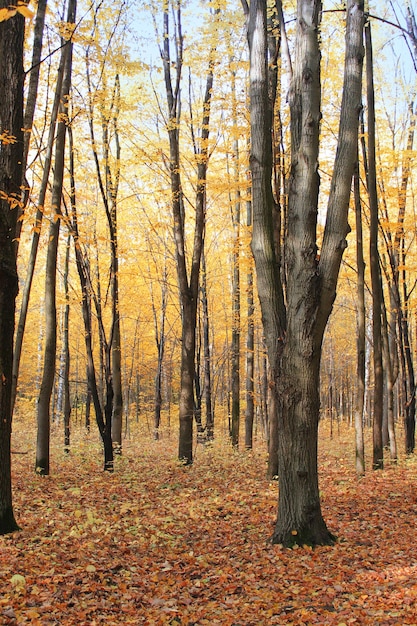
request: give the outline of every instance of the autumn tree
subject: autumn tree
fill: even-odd
[[[317,253],[318,200],[320,184],[318,169],[321,112],[320,51],[319,34],[323,4],[318,0],[298,0],[294,64],[289,96],[291,119],[291,171],[289,187],[287,232],[285,242],[286,300],[285,304],[273,236],[272,159],[271,130],[272,122],[268,98],[267,11],[265,0],[252,0],[249,6],[244,3],[248,18],[248,36],[250,55],[251,156],[253,217],[253,246],[264,329],[272,373],[279,430],[278,453],[279,483],[278,515],[272,541],[288,546],[295,544],[331,544],[334,539],[322,517],[318,484],[317,452],[320,399],[320,363],[324,331],[333,306],[339,270],[349,228],[347,218],[352,178],[357,148],[358,118],[361,107],[361,85],[363,54],[362,36],[364,19],[363,1],[349,0],[346,7],[346,55],[338,140],[320,259]]]
[[[207,172],[209,156],[208,145],[210,126],[210,110],[213,86],[214,66],[214,49],[212,49],[206,81],[199,141],[194,141],[197,175],[195,206],[193,243],[189,262],[186,243],[186,217],[184,191],[182,186],[180,152],[181,80],[183,61],[183,39],[181,19],[181,2],[174,6],[175,24],[175,60],[171,58],[170,24],[168,3],[164,5],[163,22],[163,42],[160,49],[163,65],[167,107],[166,127],[168,132],[170,155],[169,162],[170,170],[171,196],[177,272],[181,309],[182,330],[181,345],[181,375],[179,409],[179,459],[189,465],[193,460],[194,379],[195,373],[196,335],[197,308],[200,282],[200,271],[205,228]]]
[[[11,440],[12,410],[11,401],[15,303],[18,290],[18,281],[14,243],[21,193],[23,149],[23,84],[24,80],[23,53],[25,22],[23,15],[5,1],[1,0],[0,5],[0,182],[0,534],[5,534],[19,529],[13,513],[11,477]]]
[[[57,260],[61,215],[61,202],[64,178],[66,129],[68,118],[68,101],[70,90],[72,63],[72,30],[75,24],[76,0],[70,0],[68,7],[67,20],[68,30],[65,47],[67,51],[64,66],[64,76],[62,85],[60,105],[60,116],[57,126],[57,131],[55,145],[55,162],[51,198],[51,212],[49,230],[49,237],[45,273],[45,343],[42,379],[38,400],[37,417],[36,471],[44,476],[49,474],[50,405],[55,375],[57,339],[56,286]]]

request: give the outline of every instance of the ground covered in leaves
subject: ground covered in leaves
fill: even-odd
[[[335,547],[287,550],[267,543],[274,526],[278,485],[265,480],[266,461],[263,442],[258,442],[255,452],[233,452],[226,443],[216,442],[212,448],[197,447],[194,466],[182,467],[175,461],[176,445],[175,435],[155,443],[148,435],[138,434],[125,442],[123,456],[118,458],[114,475],[101,472],[102,457],[96,434],[74,433],[74,445],[69,455],[64,455],[58,434],[53,435],[51,475],[45,478],[34,475],[33,428],[18,420],[14,423],[13,450],[27,454],[13,454],[15,512],[22,531],[0,538],[0,623],[9,626],[132,625],[257,626],[279,624],[354,624],[379,626],[417,624],[417,554],[416,549],[417,465],[414,459],[405,459],[381,472],[369,472],[360,482],[355,478],[352,447],[353,431],[343,428],[330,438],[326,423],[322,424],[320,462],[323,513],[330,530],[339,537]]]

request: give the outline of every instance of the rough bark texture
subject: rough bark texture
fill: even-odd
[[[271,183],[272,173],[272,113],[268,96],[269,82],[267,59],[267,28],[266,3],[258,0],[250,4],[248,28],[248,37],[250,53],[250,100],[251,122],[251,142],[250,163],[252,182],[253,225],[251,246],[255,261],[259,299],[261,304],[261,310],[264,335],[269,359],[272,383],[270,389],[272,396],[277,392],[275,381],[279,374],[286,320],[284,299],[274,237],[274,223],[273,218],[274,202]],[[271,477],[277,473],[276,438],[271,439],[268,432],[268,446],[269,452],[268,473]],[[268,419],[268,430],[272,420],[272,431],[276,432],[276,419],[275,413]],[[276,407],[276,397],[271,404]]]
[[[348,228],[347,216],[354,163],[356,159],[358,119],[361,103],[363,3],[350,0],[347,4],[346,59],[338,144],[333,175],[321,258],[318,260],[316,239],[319,182],[318,169],[319,131],[321,110],[319,27],[321,14],[321,2],[313,0],[299,0],[297,6],[296,56],[290,93],[292,156],[289,195],[287,236],[285,242],[287,286],[286,316],[273,244],[271,210],[270,121],[265,103],[267,97],[266,18],[266,1],[256,0],[250,3],[248,34],[250,48],[251,114],[252,147],[251,156],[254,225],[253,244],[265,336],[274,377],[279,429],[278,453],[279,481],[278,515],[272,541],[287,546],[297,543],[314,545],[332,543],[334,538],[327,528],[321,513],[318,483],[317,452],[319,409],[319,376],[323,334],[334,302],[338,275]]]
[[[5,534],[19,529],[13,513],[12,499],[10,443],[12,419],[11,396],[15,302],[18,291],[18,280],[13,240],[15,235],[18,210],[21,191],[23,147],[23,60],[24,18],[18,14],[0,23],[0,134],[1,138],[0,155],[0,534]],[[10,3],[0,0],[0,9],[6,9]]]

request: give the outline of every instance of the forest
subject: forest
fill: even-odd
[[[406,0],[375,1],[293,0],[130,0],[0,1],[0,624],[145,624],[249,626],[259,624],[416,624],[417,564],[413,553],[417,468],[415,457],[417,275],[415,165],[417,26],[413,4]]]

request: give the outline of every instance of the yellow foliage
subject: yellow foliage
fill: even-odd
[[[9,7],[0,9],[0,22],[6,21],[14,16],[18,13],[22,15],[23,17],[28,18],[32,18],[34,15],[34,11],[30,10],[27,3],[18,1],[17,6],[10,5]]]

